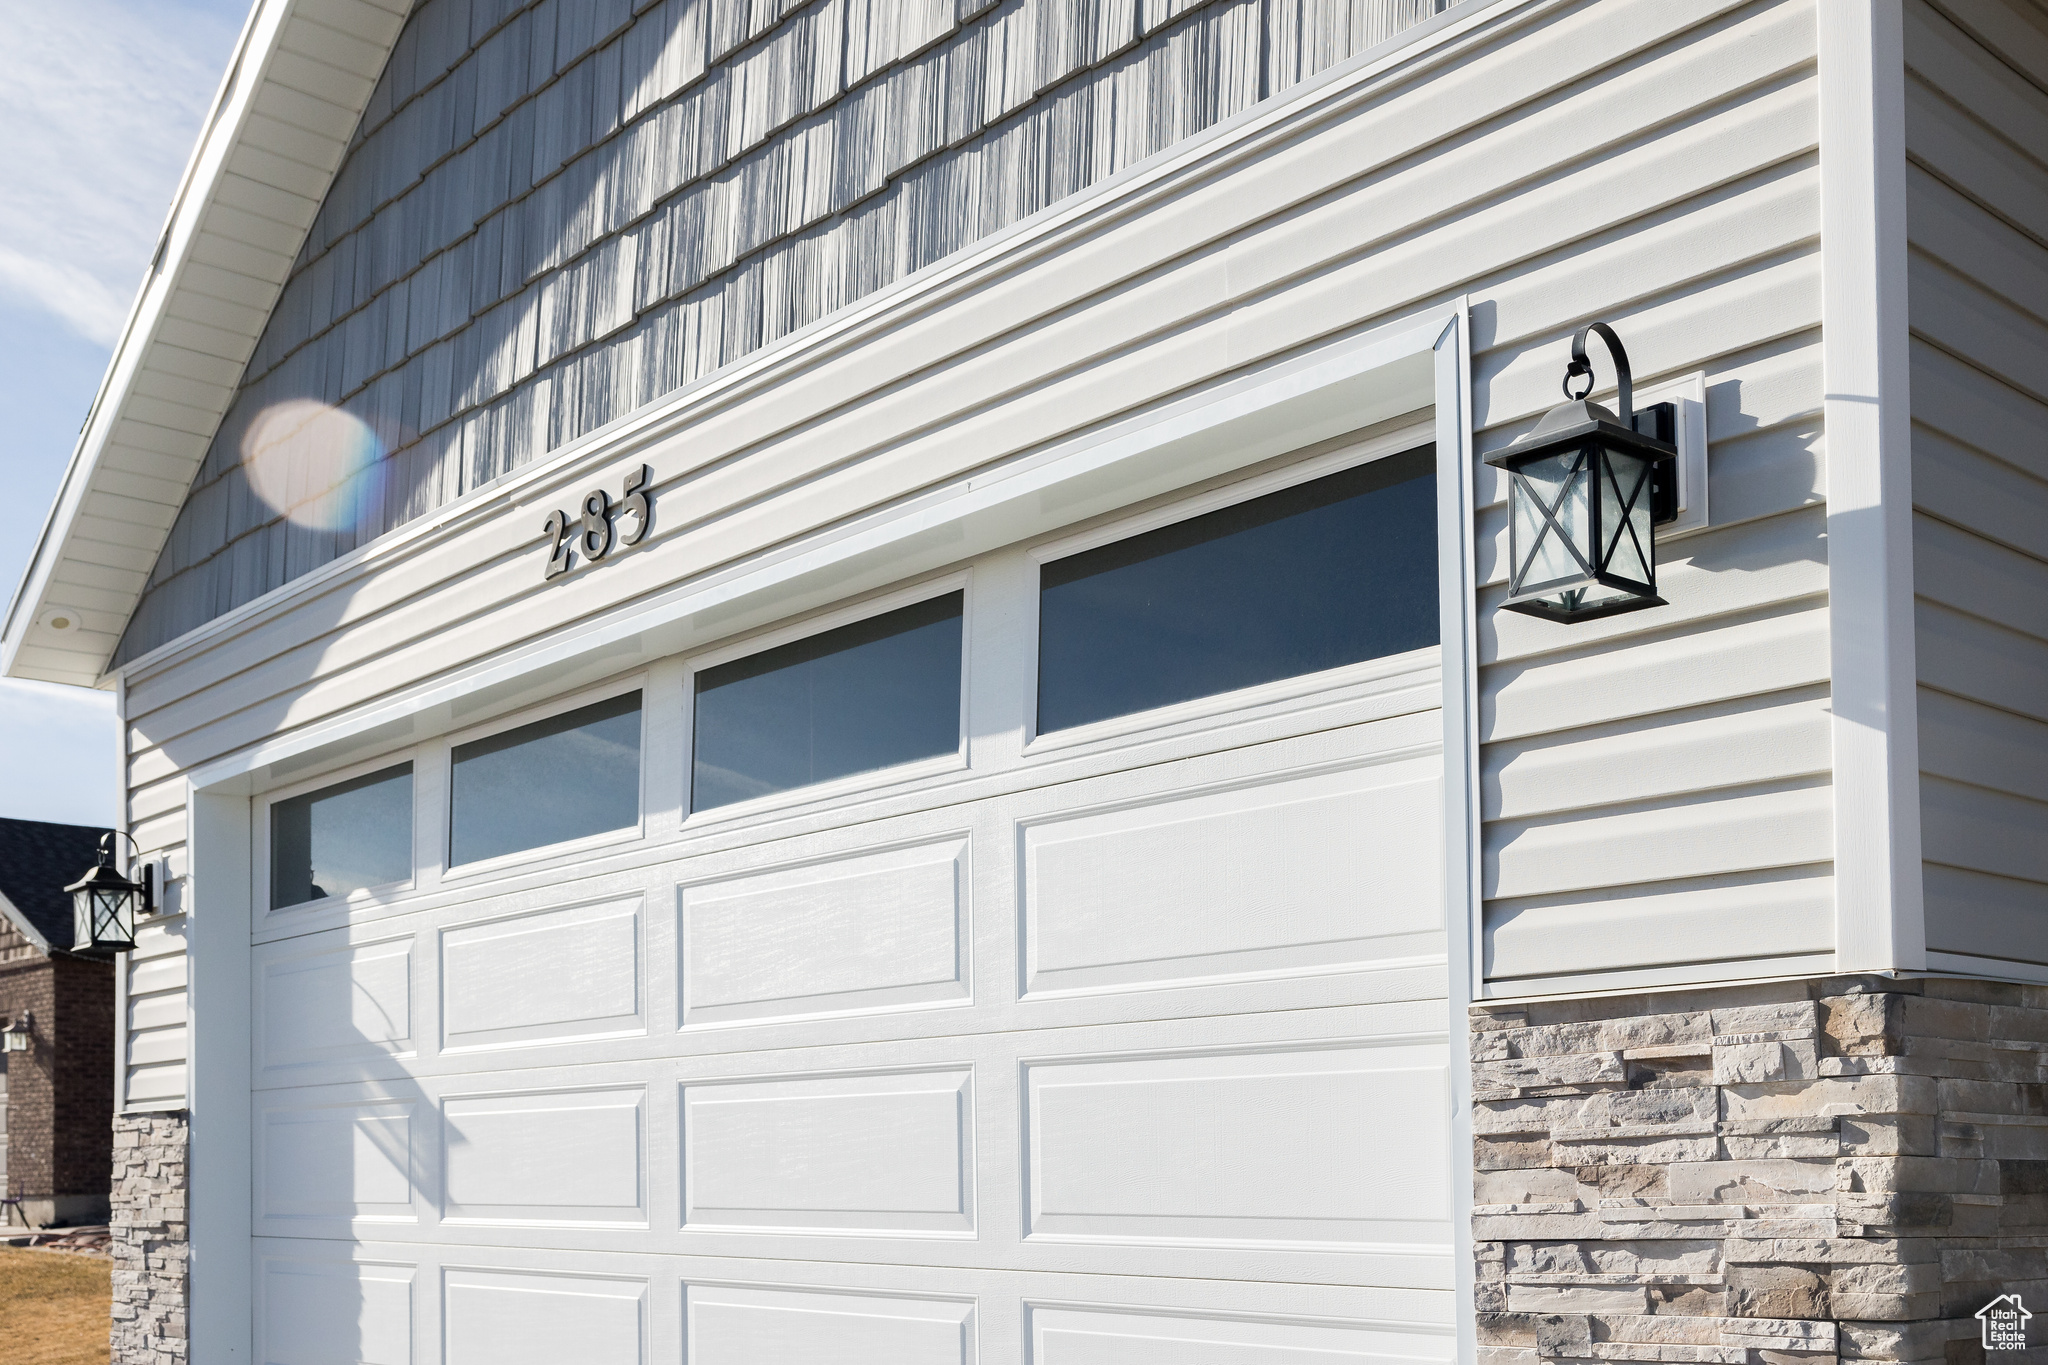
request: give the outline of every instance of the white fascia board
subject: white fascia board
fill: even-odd
[[[64,649],[65,637],[30,639],[51,597],[55,576],[79,533],[93,529],[98,519],[84,510],[114,430],[121,424],[136,377],[147,366],[160,328],[180,288],[194,243],[215,201],[292,19],[316,5],[317,0],[258,0],[247,19],[205,127],[182,176],[148,272],[138,292],[23,577],[0,624],[0,674],[104,689],[112,683],[104,673],[113,647],[95,652],[92,665],[38,666],[23,657],[26,646],[47,657]],[[100,538],[133,545],[144,536],[152,559],[168,538],[169,526],[157,533],[123,521],[101,529]],[[412,0],[367,0],[393,17],[389,36],[394,44]],[[140,595],[145,575],[138,578],[123,625]],[[253,331],[246,339],[252,350],[259,336]]]
[[[1902,0],[1831,0],[1818,6],[1824,405],[1831,670],[1837,970],[1845,971],[1915,970],[1927,966],[1921,866],[1913,589]]]
[[[120,666],[122,675],[138,678],[197,654],[223,636],[251,629],[359,575],[381,571],[512,506],[547,500],[581,481],[588,468],[638,452],[723,408],[741,403],[793,375],[851,352],[903,323],[962,298],[1117,221],[1177,196],[1192,182],[1213,178],[1373,98],[1390,72],[1410,79],[1437,64],[1456,61],[1466,39],[1487,35],[1509,21],[1531,22],[1576,0],[1461,0],[1442,14],[1065,199],[682,388],[390,532]]]
[[[1462,313],[1462,301],[1381,326],[1118,423],[965,477],[483,661],[399,691],[380,702],[257,744],[193,772],[196,790],[245,795],[288,775],[427,738],[493,709],[509,707],[944,566],[1338,436],[1433,407],[1439,394],[1437,341]],[[1438,414],[1438,432],[1461,415]]]

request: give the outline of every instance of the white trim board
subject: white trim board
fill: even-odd
[[[1912,548],[1911,446],[1907,312],[1903,18],[1901,0],[1818,5],[1824,392],[1836,905],[1836,970],[1919,969],[1927,965],[1921,871]]]

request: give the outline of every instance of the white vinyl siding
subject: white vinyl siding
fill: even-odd
[[[914,310],[888,291],[848,313],[844,342],[797,338],[697,393],[688,430],[645,449],[657,476],[655,532],[642,551],[544,585],[537,534],[543,506],[612,479],[612,460],[584,460],[507,508],[484,501],[449,510],[446,528],[340,562],[282,609],[259,607],[147,662],[129,677],[131,819],[144,846],[184,868],[184,772],[213,759],[462,670],[870,510],[1324,340],[1466,294],[1473,310],[1473,408],[1482,452],[1513,438],[1555,400],[1570,329],[1597,316],[1620,328],[1645,385],[1705,370],[1715,525],[1668,548],[1662,575],[1672,607],[1572,629],[1500,614],[1505,508],[1489,470],[1479,470],[1480,700],[1486,782],[1489,969],[1508,991],[1579,977],[1717,979],[1824,962],[1832,944],[1826,775],[1815,699],[1826,684],[1813,7],[1802,0],[1576,4],[1538,0],[1442,44],[1340,69],[1156,160],[1170,194],[1132,178],[1044,215],[1053,249],[1015,233],[988,248],[994,267],[934,278]],[[1565,773],[1562,801],[1528,802],[1525,770]],[[1671,761],[1666,743],[1714,754],[1708,765]]]
[[[2048,965],[2048,660],[2048,372],[2048,17],[2026,4],[1939,5],[1910,0],[1906,11],[1909,271],[1912,360],[1914,540],[1923,842],[1929,963],[1997,971],[1996,963]]]

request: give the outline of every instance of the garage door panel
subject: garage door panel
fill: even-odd
[[[440,931],[442,1048],[445,1052],[623,1036],[645,1032],[642,979],[642,899],[634,897],[535,911],[452,925]]]
[[[260,1073],[282,1078],[321,1064],[386,1061],[411,1055],[415,1029],[414,940],[412,935],[352,943],[345,931],[295,943],[282,953],[258,953],[255,968],[255,1053]]]
[[[1440,1246],[1446,1241],[1450,1094],[1442,1047],[1392,1045],[1027,1062],[1031,1237],[1209,1244],[1371,1247],[1390,1244]]]
[[[739,1228],[815,1231],[840,1229],[887,1235],[913,1232],[973,1234],[975,1186],[973,1072],[969,1067],[934,1070],[772,1077],[755,1080],[683,1084],[684,1231]]]
[[[855,794],[685,819],[681,832],[419,882],[401,895],[262,918],[253,951],[258,1322],[329,1322],[335,1360],[888,1363],[900,1365],[1308,1365],[1312,1361],[1449,1361],[1456,1288],[1442,828],[1441,736],[1433,669],[1413,670],[1397,686],[1299,685],[1234,726],[1223,702],[1178,732],[1134,718],[1075,741],[1052,737],[996,754],[970,705],[977,768]],[[288,1332],[286,1349],[320,1361],[325,1346]]]
[[[835,1365],[977,1365],[975,1301],[716,1284],[691,1284],[684,1287],[685,1357],[692,1365],[758,1365],[762,1362],[831,1362]]]
[[[568,1361],[601,1362],[605,1365],[639,1365],[648,1358],[647,1280],[639,1278],[614,1278],[459,1268],[443,1271],[442,1312],[445,1365],[559,1365]]]
[[[1442,1000],[695,1057],[636,1058],[493,1074],[486,1090],[472,1074],[420,1078],[411,1102],[417,1222],[392,1225],[337,1209],[261,1225],[261,1231],[466,1246],[519,1246],[973,1268],[1273,1279],[1437,1289],[1452,1285],[1448,1207],[1405,1225],[1415,1199],[1446,1198],[1438,1170],[1448,1158],[1447,1009]],[[399,1099],[387,1087],[355,1085],[270,1091],[265,1113],[375,1112]],[[1294,1091],[1286,1107],[1257,1088],[1308,1075],[1332,1079]],[[1092,1161],[1132,1178],[1086,1183]],[[1103,1202],[1123,1182],[1152,1199]],[[344,1185],[353,1170],[334,1157],[324,1169]],[[1058,1109],[1084,1095],[1093,1109]]]
[[[933,841],[812,858],[776,859],[757,871],[679,886],[682,1024],[684,1028],[825,1015],[837,1016],[970,999],[967,920],[968,836],[954,833]]]
[[[411,1365],[413,1360],[415,1269],[408,1264],[315,1260],[299,1257],[261,1256],[256,1277],[258,1359],[265,1365]]]
[[[502,1343],[492,1310],[523,1327],[527,1312],[569,1312],[601,1340],[608,1329],[623,1339],[637,1311],[648,1362],[825,1361],[999,1365],[1157,1360],[1163,1365],[1323,1365],[1330,1361],[1449,1362],[1453,1357],[1452,1292],[969,1268],[949,1270],[940,1289],[928,1267],[532,1248],[403,1246],[372,1241],[355,1247],[260,1238],[255,1245],[259,1360],[283,1365],[442,1360]],[[586,1343],[554,1360],[606,1361]],[[543,1346],[554,1344],[543,1326],[528,1335]],[[284,1331],[301,1318],[318,1332]]]
[[[419,1193],[426,1183],[421,1145],[431,1134],[432,1114],[414,1101],[366,1097],[358,1098],[311,1098],[269,1106],[256,1113],[256,1197],[253,1208],[260,1229],[316,1235],[344,1235],[351,1224],[415,1222],[420,1218]]]
[[[1211,977],[1294,975],[1443,953],[1438,764],[1434,757],[1272,778],[1191,792],[1177,783],[1133,796],[1130,777],[1100,785],[1109,790],[1066,793],[1082,809],[1020,824],[1026,951],[1025,994],[1160,987]],[[1087,809],[1088,798],[1115,800],[1104,808]]]
[[[1277,1318],[1215,1314],[1163,1314],[1104,1308],[1026,1304],[1031,1365],[1327,1365],[1448,1360],[1452,1354],[1449,1340],[1373,1324],[1291,1321]]]
[[[357,1059],[258,1069],[258,1091],[322,1084],[401,1082],[410,1079],[498,1078],[524,1072],[539,1064],[590,1067],[652,1063],[668,1057],[708,1065],[712,1059],[822,1047],[919,1042],[990,1032],[1091,1028],[1119,1022],[1190,1020],[1218,1015],[1355,1008],[1415,1012],[1440,1020],[1444,965],[1439,952],[1370,970],[1339,970],[1312,976],[1284,975],[1262,980],[1231,979],[1129,992],[1059,994],[1015,1000],[935,1005],[784,1022],[732,1024],[669,1031],[657,1025],[663,1006],[659,974],[650,989],[648,1032],[619,1038],[557,1041],[440,1053],[430,1031],[414,1054],[398,1055],[365,1050]],[[431,978],[423,985],[422,1015],[434,1010]]]
[[[441,1104],[443,1223],[569,1223],[592,1226],[646,1227],[648,1223],[646,1155],[647,1093],[643,1086],[598,1090],[535,1090],[449,1097]]]

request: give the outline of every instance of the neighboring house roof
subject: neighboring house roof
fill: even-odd
[[[401,29],[412,0],[256,0],[207,125],[174,199],[165,231],[19,588],[0,624],[0,673],[88,687],[101,685],[118,638],[132,612]]]
[[[70,899],[63,890],[96,864],[99,841],[109,831],[99,828],[0,817],[0,912],[46,953],[54,948],[68,948],[73,941]]]

